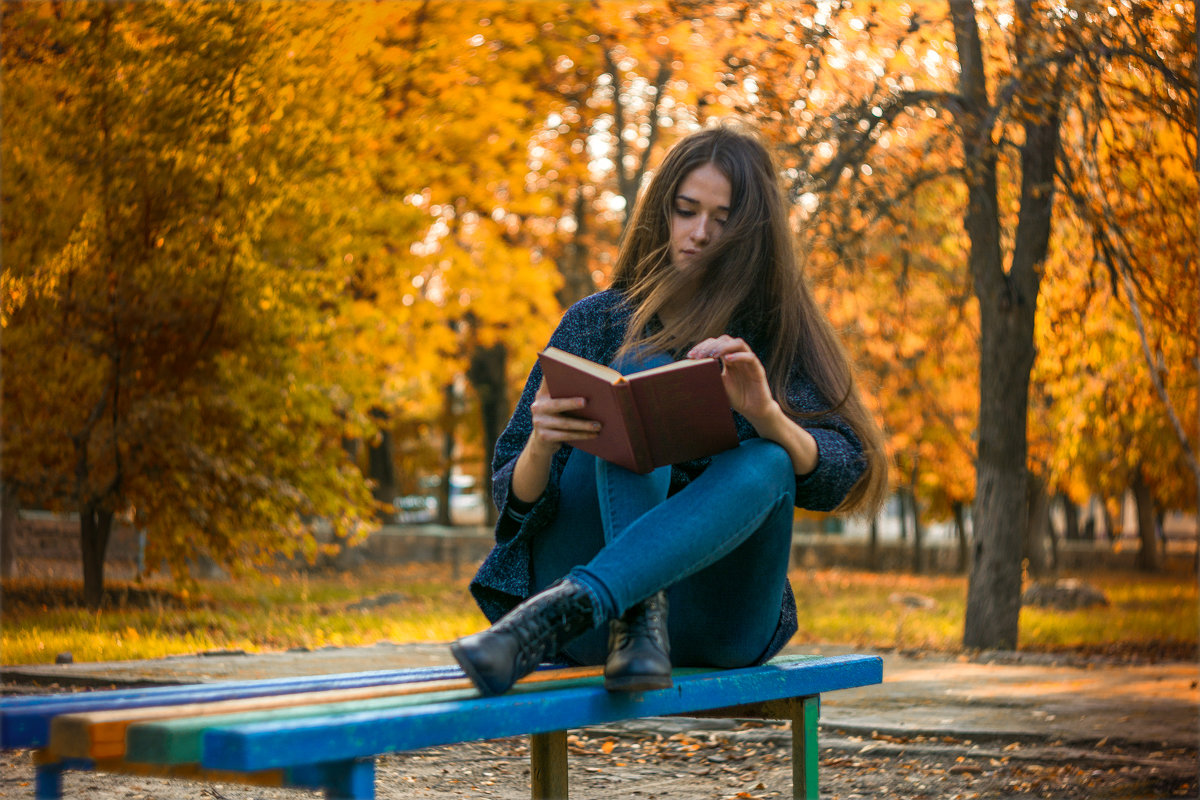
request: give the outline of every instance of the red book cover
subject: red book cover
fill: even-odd
[[[552,347],[540,353],[539,362],[552,398],[583,397],[587,403],[578,416],[602,422],[602,430],[595,439],[574,441],[571,445],[643,475],[655,468],[711,455],[738,445],[736,428],[721,378],[721,364],[715,359],[685,360],[624,376],[608,367]]]

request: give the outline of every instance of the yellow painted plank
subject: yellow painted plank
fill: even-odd
[[[140,722],[198,716],[205,716],[299,706],[421,694],[432,692],[474,688],[472,683],[464,678],[285,694],[202,703],[170,705],[59,715],[51,721],[48,749],[59,756],[68,758],[119,759],[125,755],[125,733],[129,725]],[[544,683],[602,675],[603,667],[593,666],[537,671],[522,679],[520,683]]]

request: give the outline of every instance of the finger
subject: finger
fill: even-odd
[[[554,398],[546,396],[537,400],[530,406],[534,414],[551,414],[566,415],[583,409],[587,403],[584,397]]]
[[[539,437],[549,441],[569,441],[583,439],[594,438],[600,434],[600,423],[595,421],[564,417],[552,417],[535,424]]]
[[[585,406],[586,400],[581,397],[567,397],[553,398],[544,380],[542,380],[536,392],[534,401],[530,406],[534,408],[545,408],[566,411],[576,410]]]
[[[552,429],[581,432],[599,430],[600,423],[594,420],[562,415],[544,415],[539,421],[546,429]]]
[[[533,415],[533,425],[542,430],[555,430],[569,432],[587,432],[599,429],[599,422],[580,416],[576,413],[584,404],[583,398],[568,398],[564,400],[552,400],[536,404]]]
[[[720,348],[720,337],[716,338],[708,338],[699,342],[689,350],[687,357],[695,359],[714,357]]]
[[[721,358],[731,353],[738,352],[752,352],[743,339],[724,335],[719,337],[704,340],[688,351],[688,358]]]
[[[753,352],[743,351],[737,351],[723,356],[722,361],[727,365],[745,366],[762,365],[757,357]]]

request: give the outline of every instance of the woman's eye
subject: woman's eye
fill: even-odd
[[[691,217],[695,215],[695,212],[691,210],[677,207],[675,210],[676,214],[683,217]]]

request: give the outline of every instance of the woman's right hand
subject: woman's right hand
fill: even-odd
[[[544,382],[541,382],[531,407],[532,430],[527,447],[535,449],[539,455],[552,456],[564,443],[595,438],[600,432],[600,422],[582,419],[571,414],[584,409],[585,401],[583,397],[561,398],[552,398]]]
[[[526,502],[535,502],[547,485],[553,456],[564,443],[594,438],[599,434],[600,423],[571,416],[569,412],[577,412],[585,406],[584,398],[552,398],[543,381],[539,388],[531,407],[533,429],[522,452],[518,458],[514,471],[512,488],[518,498]]]

